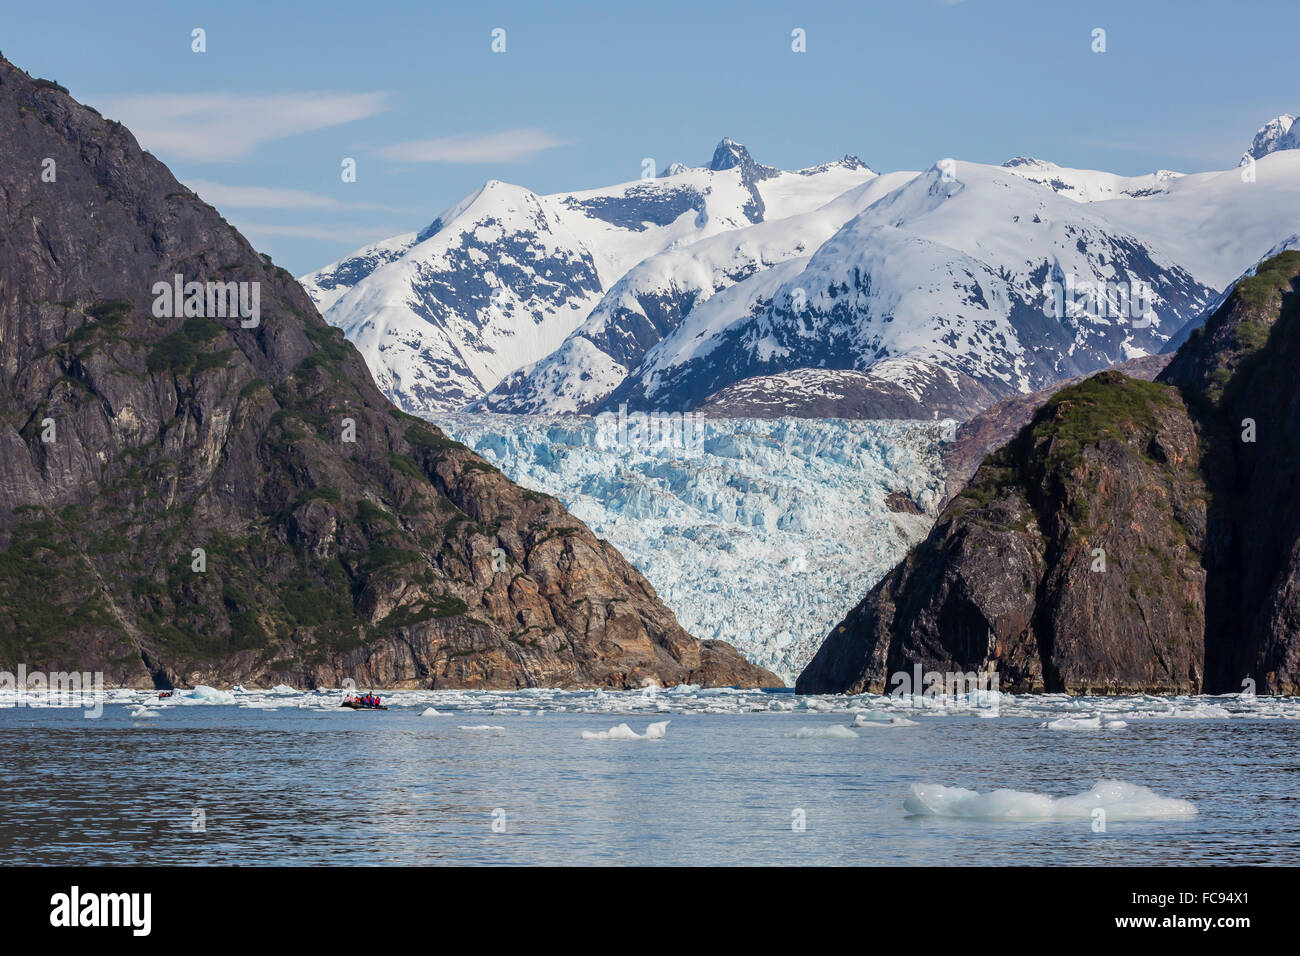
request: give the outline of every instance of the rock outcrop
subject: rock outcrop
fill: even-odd
[[[1060,390],[1083,382],[1087,376],[1074,376],[1032,393],[1007,398],[971,416],[956,428],[954,441],[946,444],[943,460],[947,490],[942,504],[947,503],[964,488],[986,456],[1006,444],[1032,419],[1035,412]],[[1171,353],[1137,357],[1111,367],[1131,378],[1152,381],[1167,365],[1172,357]]]
[[[395,410],[380,394],[357,351],[323,321],[294,277],[274,265],[138,145],[128,130],[0,59],[0,494],[0,668],[103,671],[110,685],[274,683],[408,687],[642,686],[643,682],[755,686],[781,683],[728,645],[688,636],[642,575],[552,498],[524,490],[430,424]],[[195,302],[173,317],[157,317],[158,284],[175,278],[258,293],[257,317]]]
[[[1153,383],[1107,371],[1056,392],[1012,441],[985,459],[965,489],[947,504],[931,534],[862,601],[830,635],[797,682],[800,693],[890,690],[890,675],[920,665],[941,672],[997,671],[1000,690],[1076,693],[1300,693],[1300,445],[1299,328],[1300,253],[1284,251],[1239,283],[1201,330],[1195,332]]]

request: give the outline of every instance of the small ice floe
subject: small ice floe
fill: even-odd
[[[274,695],[291,695],[296,693],[295,689],[284,684],[277,684],[271,689],[270,693]]]
[[[176,703],[195,704],[236,704],[234,693],[213,688],[206,685],[197,685],[193,690],[183,695],[177,695],[174,699]]]
[[[1063,717],[1040,724],[1040,728],[1052,730],[1098,730],[1102,728],[1102,722],[1100,716],[1095,716],[1091,718],[1079,718]]]
[[[851,728],[871,728],[917,726],[917,722],[906,718],[879,711],[868,710],[856,714]]]
[[[1110,720],[1105,723],[1105,729],[1110,730],[1114,730],[1123,729],[1128,727],[1128,722],[1121,720]]]
[[[428,707],[419,715],[422,717],[430,717],[445,716],[449,715],[438,711],[432,707]]]
[[[666,729],[670,721],[665,720],[648,724],[645,734],[639,734],[634,731],[625,723],[620,724],[606,731],[581,731],[581,737],[585,740],[657,740],[666,738]]]
[[[823,727],[801,727],[791,734],[785,734],[786,738],[801,739],[856,739],[859,735],[851,728],[839,725],[832,725]]]
[[[906,812],[914,816],[1004,820],[1089,820],[1097,809],[1103,810],[1108,820],[1169,819],[1190,817],[1198,812],[1190,801],[1159,796],[1145,786],[1116,780],[1101,780],[1083,794],[1057,798],[1039,794],[1008,789],[999,789],[986,793],[935,784],[912,784],[903,805]]]
[[[458,729],[465,731],[505,731],[505,726],[481,724],[483,725],[459,725]]]
[[[1176,702],[1169,716],[1181,719],[1214,719],[1229,718],[1233,715],[1223,705],[1216,703],[1195,702],[1191,707],[1178,706]]]
[[[130,718],[152,718],[158,716],[158,711],[152,710],[148,707],[144,705],[135,705],[130,712]]]

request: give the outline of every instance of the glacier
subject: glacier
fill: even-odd
[[[779,418],[767,419],[703,418],[653,439],[635,430],[612,428],[610,417],[442,413],[430,419],[522,486],[554,496],[596,533],[612,543],[644,574],[687,631],[698,638],[725,640],[790,684],[843,615],[929,531],[943,494],[942,442],[951,435],[942,422]],[[920,514],[892,510],[886,499],[902,494],[916,504]]]

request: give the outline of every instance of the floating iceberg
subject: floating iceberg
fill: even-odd
[[[498,725],[461,725],[457,728],[464,731],[504,731],[506,727]]]
[[[447,716],[433,707],[428,707],[419,715],[422,717],[428,717]]]
[[[848,727],[837,725],[822,727],[800,727],[792,734],[787,734],[784,736],[796,739],[856,739],[859,735],[853,730]]]
[[[189,704],[236,704],[235,694],[229,691],[219,690],[206,685],[198,685],[186,694],[178,694],[174,699],[176,703]]]
[[[852,728],[860,728],[917,726],[917,722],[906,718],[879,711],[865,711],[856,713]]]
[[[1082,794],[1058,798],[1022,791],[1000,789],[987,793],[935,784],[912,784],[904,801],[904,809],[913,816],[1003,820],[1088,820],[1096,809],[1103,809],[1108,820],[1173,819],[1193,816],[1198,811],[1190,801],[1159,796],[1145,786],[1116,780],[1102,780]]]
[[[1100,730],[1102,726],[1100,715],[1090,718],[1079,718],[1063,717],[1040,724],[1040,728],[1055,730]]]
[[[620,724],[607,731],[582,731],[581,736],[583,740],[657,740],[666,738],[666,729],[670,721],[661,721],[649,724],[644,734],[638,734],[625,723]]]

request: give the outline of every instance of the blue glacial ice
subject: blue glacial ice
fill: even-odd
[[[928,422],[785,419],[707,419],[694,436],[689,427],[663,441],[628,440],[586,416],[438,415],[436,422],[522,486],[554,495],[599,536],[611,541],[646,577],[692,636],[730,641],[751,659],[792,682],[828,633],[865,594],[928,531],[942,493],[941,426]],[[908,496],[924,514],[891,511],[885,498],[895,492]]]

